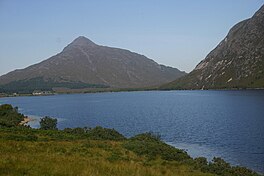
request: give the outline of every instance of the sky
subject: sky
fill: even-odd
[[[47,0],[43,1],[29,0],[0,0],[0,76],[16,69],[21,69],[46,59],[62,51],[62,49],[79,36],[84,36],[98,44],[126,49],[146,56],[161,64],[172,66],[184,71],[189,72],[226,36],[230,28],[240,21],[249,18],[264,4],[264,0],[223,0],[219,1],[215,0],[137,0],[80,0],[76,1],[70,0]]]

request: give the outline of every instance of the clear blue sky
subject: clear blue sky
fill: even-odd
[[[264,0],[180,0],[92,0],[65,1],[59,0],[0,0],[0,75],[4,74],[12,70],[25,67],[43,60],[59,52],[69,43],[75,38],[79,36],[85,36],[98,44],[128,49],[135,52],[145,55],[159,63],[175,67],[188,72],[192,70],[198,62],[204,58],[226,35],[228,31],[233,25],[242,20],[250,17],[264,4]]]

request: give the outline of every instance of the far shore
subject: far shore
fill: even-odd
[[[235,88],[217,89],[167,89],[149,88],[132,88],[130,89],[107,89],[99,90],[101,89],[88,90],[84,90],[68,89],[70,90],[63,92],[65,91],[53,92],[52,94],[42,95],[24,94],[2,94],[2,96],[0,92],[0,98],[13,97],[32,96],[50,96],[64,94],[83,94],[98,93],[102,93],[121,92],[130,92],[149,91],[230,91],[253,90],[264,90],[264,88]]]

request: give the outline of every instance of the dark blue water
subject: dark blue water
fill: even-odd
[[[93,127],[98,125],[109,128],[114,128],[126,136],[129,137],[142,132],[151,131],[160,133],[163,140],[170,144],[179,148],[187,149],[189,154],[194,157],[199,156],[204,156],[210,159],[214,156],[221,157],[235,165],[239,165],[246,166],[256,171],[264,173],[264,91],[248,91],[170,91],[136,92],[107,93],[87,94],[58,95],[54,96],[30,97],[1,98],[0,103],[8,103],[19,107],[21,112],[28,115],[32,115],[37,118],[40,116],[49,116],[59,118],[59,128],[72,127],[82,127],[86,126]]]

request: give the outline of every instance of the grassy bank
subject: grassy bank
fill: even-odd
[[[141,155],[125,148],[124,145],[129,146],[128,140],[96,140],[84,135],[70,134],[66,132],[58,131],[46,131],[27,129],[0,129],[0,171],[1,175],[86,175],[187,175],[208,176],[213,174],[206,174],[194,169],[193,167],[178,161],[168,161],[158,156],[151,159],[147,156]]]

